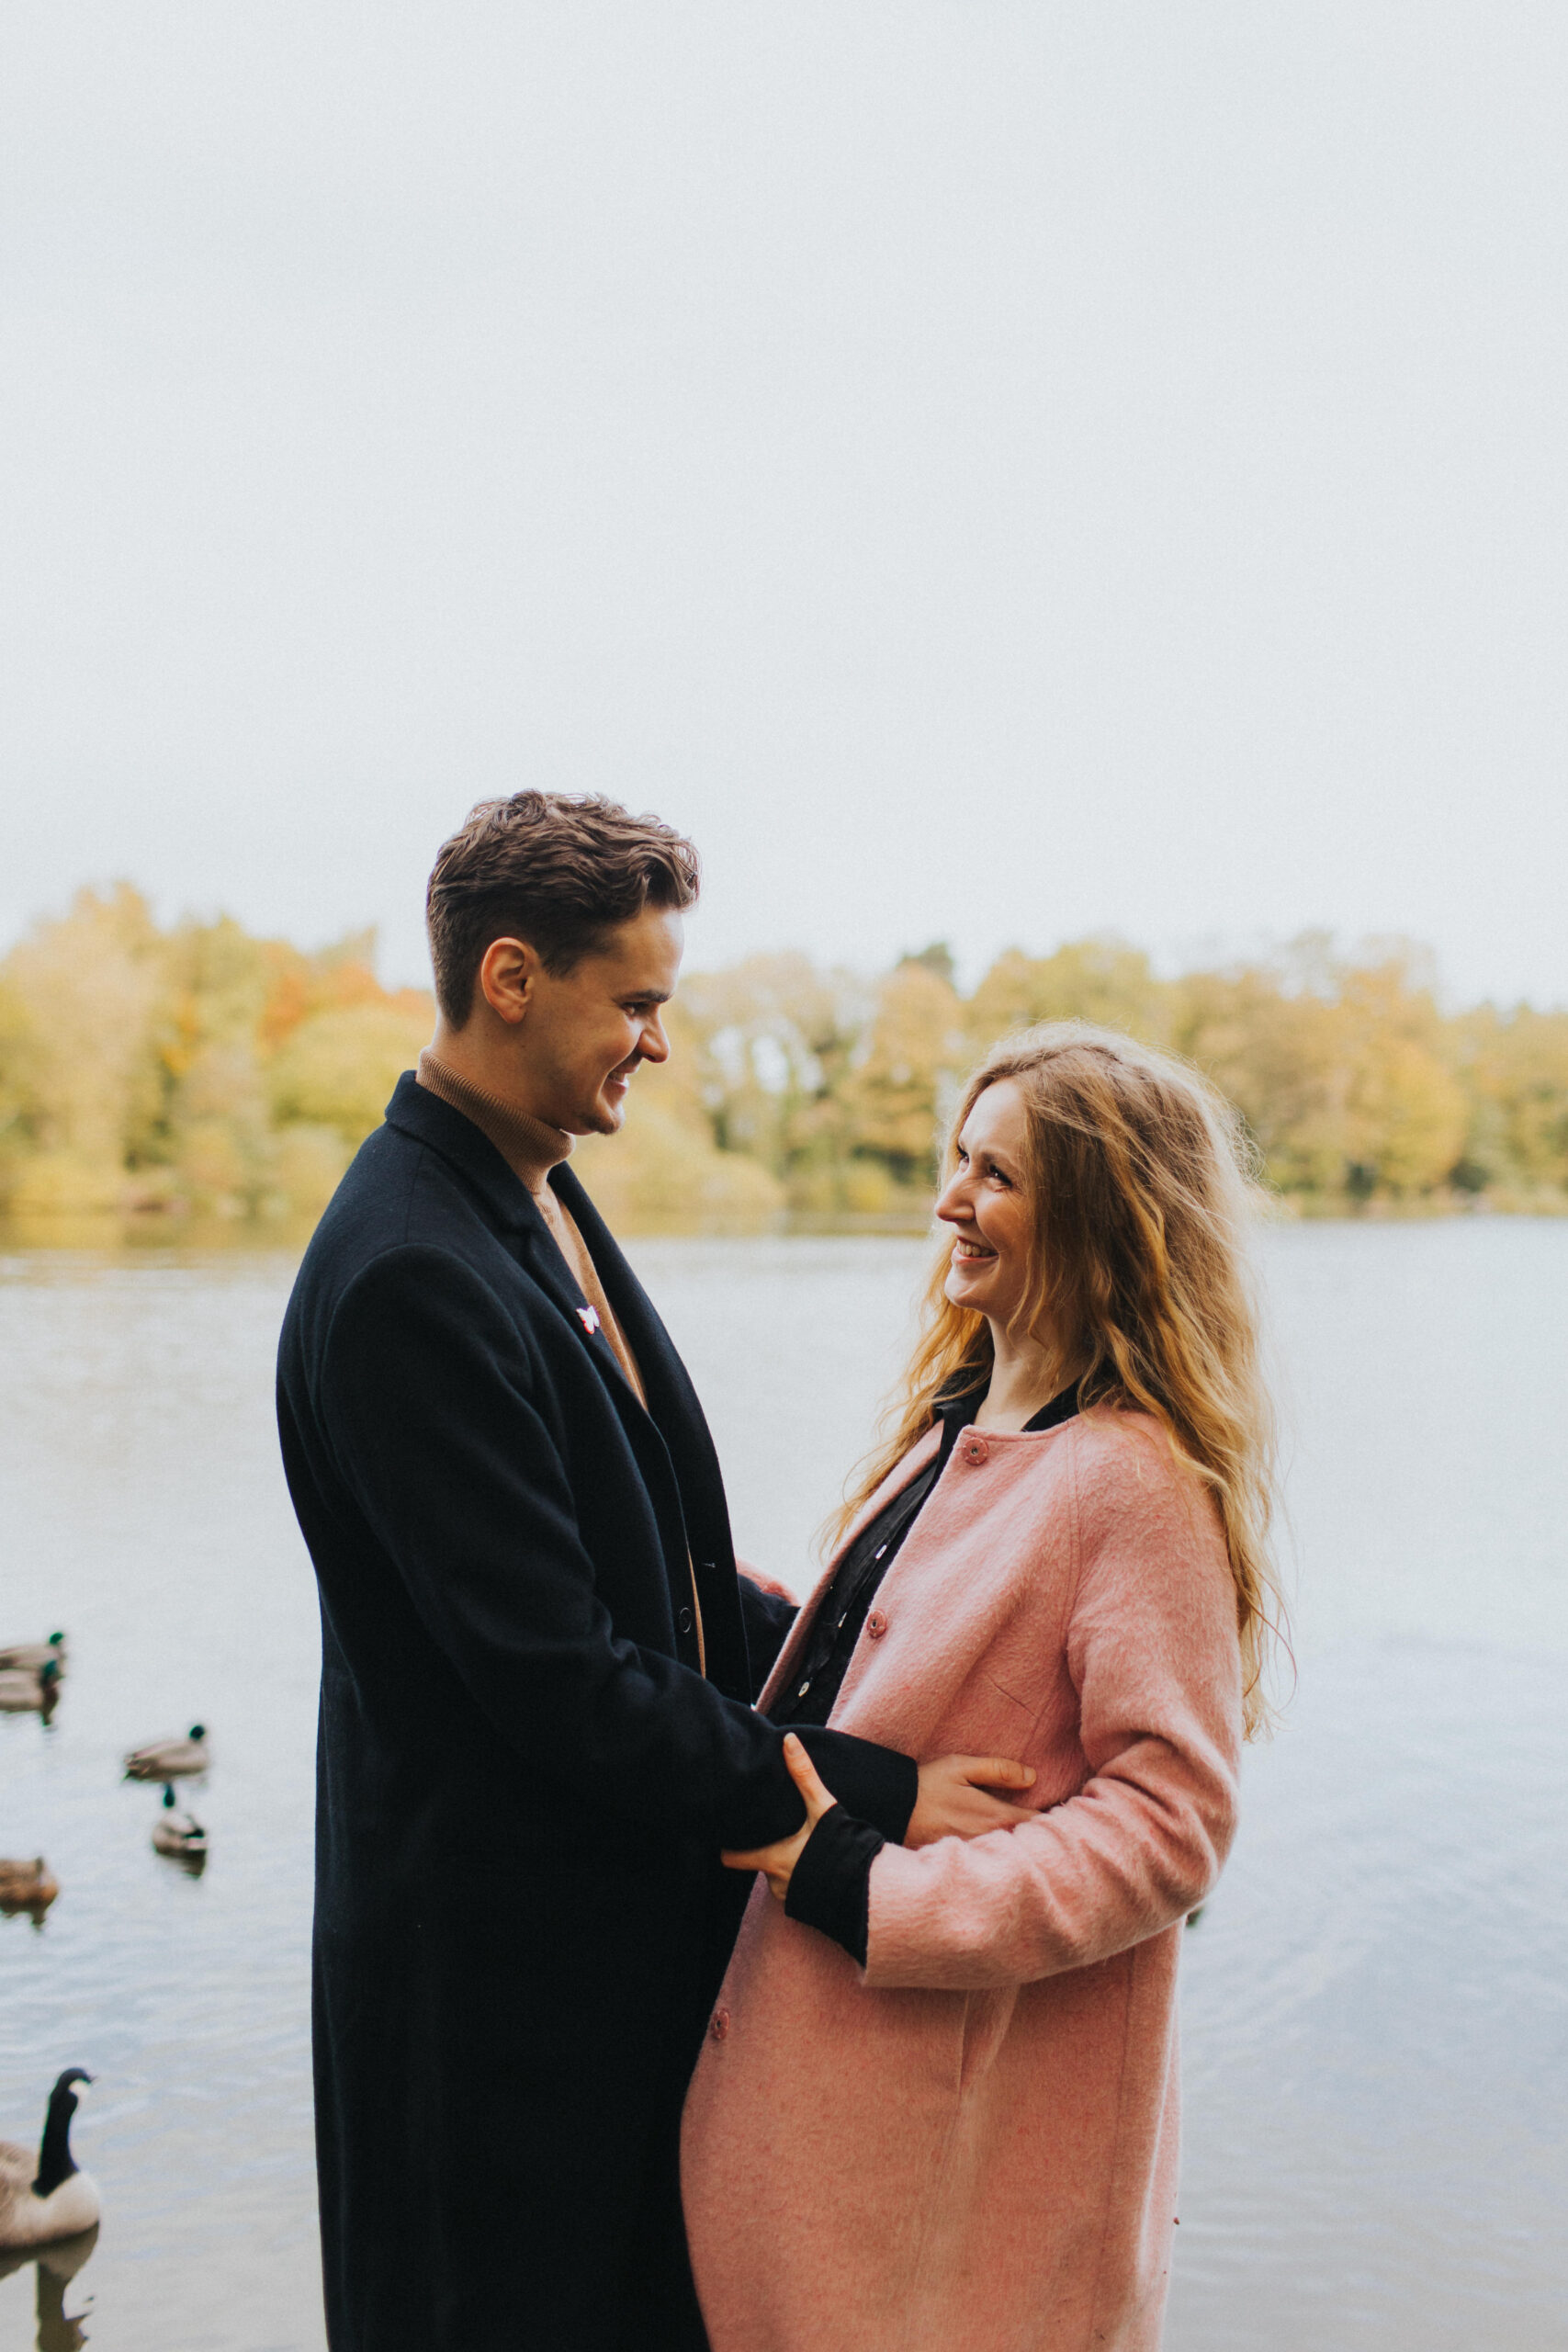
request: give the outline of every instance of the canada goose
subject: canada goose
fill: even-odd
[[[164,1811],[155,1822],[152,1835],[152,1843],[156,1850],[187,1864],[205,1863],[209,1844],[206,1830],[188,1814],[176,1810],[174,1788],[165,1783],[163,1799]]]
[[[11,2251],[46,2245],[90,2230],[99,2221],[100,2202],[96,2187],[75,2165],[69,2145],[70,2122],[79,2102],[75,2085],[86,2085],[93,2079],[84,2069],[69,2068],[58,2076],[49,2101],[39,2151],[36,2159],[24,2146],[0,2141],[0,2249]]]
[[[51,1658],[39,1668],[0,1668],[0,1712],[16,1713],[33,1712],[40,1713],[47,1722],[52,1713],[59,1698],[61,1670],[57,1660]]]
[[[41,1924],[43,1914],[59,1894],[59,1885],[40,1855],[30,1861],[0,1859],[0,1913],[10,1916],[25,1911],[31,1913],[36,1924]]]
[[[20,1668],[37,1672],[49,1663],[54,1663],[62,1676],[65,1672],[67,1658],[66,1637],[63,1632],[56,1631],[44,1642],[24,1642],[0,1646],[0,1669]]]
[[[198,1775],[208,1771],[209,1761],[205,1725],[195,1724],[186,1738],[173,1737],[151,1743],[125,1756],[123,1775],[129,1780],[166,1781],[174,1778]]]

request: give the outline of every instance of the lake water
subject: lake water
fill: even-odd
[[[1265,1261],[1288,1420],[1300,1682],[1276,1741],[1248,1757],[1243,1834],[1222,1885],[1185,1942],[1185,2185],[1168,2352],[1561,2352],[1568,2341],[1568,1223],[1468,1222],[1291,1227],[1269,1236]],[[19,1253],[0,1261],[0,1640],[69,1628],[72,1671],[54,1723],[0,1716],[0,1853],[46,1853],[64,1890],[43,1928],[0,1918],[0,2134],[32,2142],[55,2071],[82,2063],[99,2078],[74,2137],[105,2197],[101,2239],[39,2329],[31,2266],[0,2280],[0,2352],[91,2341],[112,2352],[320,2352],[307,2039],[311,1763],[317,1636],[312,1587],[275,1457],[270,1363],[292,1263],[233,1252],[187,1261]],[[743,1551],[795,1583],[892,1369],[925,1246],[902,1240],[643,1241],[633,1252],[710,1406]],[[123,1750],[199,1718],[213,1727],[215,1770],[191,1801],[212,1835],[210,1865],[196,1881],[150,1849],[157,1792],[118,1782]]]

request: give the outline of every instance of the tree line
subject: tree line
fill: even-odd
[[[625,1136],[581,1147],[581,1170],[608,1212],[629,1222],[761,1223],[776,1217],[919,1219],[929,1205],[942,1131],[968,1067],[1010,1028],[1045,1019],[1079,1017],[1163,1044],[1204,1069],[1244,1115],[1269,1184],[1306,1213],[1433,1210],[1476,1204],[1538,1213],[1568,1209],[1568,1011],[1487,1005],[1444,1012],[1425,955],[1398,942],[1342,955],[1326,935],[1310,935],[1274,955],[1163,978],[1135,947],[1095,938],[1037,956],[1010,949],[965,997],[945,945],[931,946],[874,978],[778,953],[686,977],[670,1013],[672,1061],[639,1076]],[[0,1206],[14,1222],[76,1216],[297,1220],[316,1215],[433,1026],[429,995],[379,985],[369,933],[313,953],[250,934],[230,918],[159,926],[142,895],[126,885],[81,892],[65,915],[41,922],[0,964]]]

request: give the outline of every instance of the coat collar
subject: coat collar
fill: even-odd
[[[388,1124],[434,1149],[467,1180],[501,1233],[525,1248],[530,1273],[575,1328],[585,1302],[535,1201],[495,1144],[465,1114],[408,1073],[402,1075],[385,1114]],[[685,1388],[680,1403],[687,1411],[696,1409],[696,1397],[646,1295],[579,1180],[564,1161],[550,1172],[551,1187],[576,1224],[650,1391]],[[617,1399],[643,1418],[642,1408],[603,1333],[589,1335],[591,1351]]]
[[[403,1072],[385,1113],[388,1124],[432,1148],[457,1169],[479,1194],[501,1230],[511,1233],[548,1232],[526,1189],[495,1145],[462,1113],[420,1083],[412,1071]]]

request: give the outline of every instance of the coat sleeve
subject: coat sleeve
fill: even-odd
[[[871,1866],[866,1983],[875,1986],[974,1990],[1020,1984],[1104,1960],[1177,1922],[1211,1889],[1228,1850],[1235,1822],[1240,1732],[1240,1670],[1235,1594],[1220,1520],[1211,1498],[1146,1428],[1122,1428],[1114,1442],[1085,1446],[1074,1466],[1078,1572],[1066,1634],[1066,1668],[1080,1702],[1079,1736],[1089,1772],[1083,1788],[1029,1824],[966,1842],[948,1838],[916,1852],[886,1846]]]
[[[578,1802],[744,1849],[792,1833],[805,1815],[773,1724],[670,1657],[615,1637],[580,1533],[567,1470],[536,1401],[525,1343],[486,1285],[458,1260],[440,1250],[409,1245],[373,1261],[339,1302],[325,1351],[318,1405],[340,1476],[397,1570],[423,1624],[499,1735],[545,1779],[570,1791]],[[908,1816],[915,1798],[916,1767],[897,1753],[830,1733],[818,1767],[863,1809]]]

